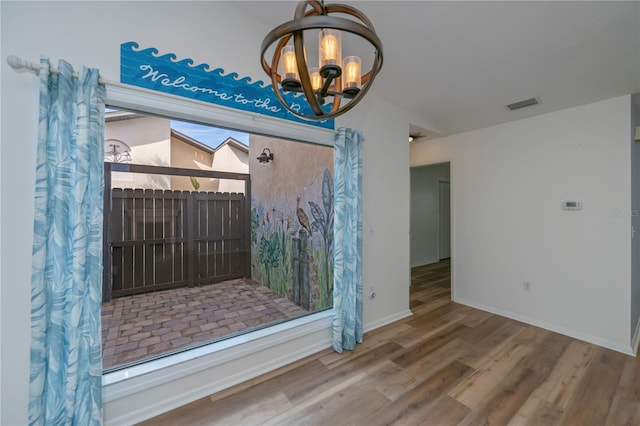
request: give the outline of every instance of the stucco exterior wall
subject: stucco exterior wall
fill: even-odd
[[[174,167],[205,170],[211,170],[211,166],[213,159],[213,154],[206,152],[175,137],[171,137],[171,166]],[[173,190],[193,191],[194,188],[189,177],[179,176],[171,176],[171,185]],[[198,190],[216,192],[219,190],[219,180],[212,178],[196,178],[200,186]]]
[[[252,277],[287,297],[292,298],[292,238],[298,238],[303,226],[296,212],[298,207],[304,211],[311,227],[309,238],[309,251],[312,256],[310,264],[311,311],[332,306],[331,293],[333,278],[333,233],[331,228],[326,234],[322,229],[322,224],[332,227],[333,206],[325,207],[323,195],[333,195],[333,147],[295,142],[271,137],[251,135],[249,153],[252,183],[252,216],[253,222],[252,245]],[[260,164],[257,158],[264,148],[269,148],[274,155],[274,161]],[[277,262],[270,263],[268,257],[264,252],[267,248],[278,258]],[[311,202],[318,207],[314,216]]]
[[[217,171],[241,173],[249,173],[249,161],[247,152],[237,148],[230,144],[226,143],[217,149],[213,158],[212,165],[213,169]],[[240,193],[244,192],[244,181],[224,180],[224,179],[219,182],[219,192],[235,192]]]

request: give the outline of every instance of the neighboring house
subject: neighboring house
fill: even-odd
[[[214,170],[211,166],[214,156],[214,149],[188,136],[171,128],[171,144],[170,163],[172,167],[204,170],[209,171]],[[195,189],[189,177],[179,176],[171,176],[171,189],[188,191]],[[219,179],[205,178],[196,178],[199,185],[199,191],[210,191],[217,192],[219,188]]]
[[[229,137],[220,145],[215,149],[212,162],[212,169],[216,171],[238,173],[249,173],[249,148],[245,145],[233,138]],[[233,180],[223,179],[219,181],[218,192],[244,192],[244,181],[239,181]]]
[[[199,170],[245,173],[249,172],[248,159],[249,147],[230,137],[215,149],[170,127],[170,120],[127,111],[113,111],[105,114],[105,150],[110,149],[108,141],[118,140],[130,150],[126,163],[183,168]],[[189,177],[152,175],[114,172],[112,179],[112,187],[129,188],[188,190],[194,189]],[[197,178],[200,191],[227,192],[244,192],[244,182],[209,178]]]
[[[124,111],[105,112],[105,142],[114,139],[120,141],[127,145],[130,149],[129,155],[131,159],[128,163],[161,166],[171,166],[171,143],[170,132],[170,121],[166,119],[142,114]],[[112,187],[119,188],[170,189],[170,180],[168,176],[121,173],[115,172],[112,176]],[[106,142],[105,151],[109,151],[109,146]]]

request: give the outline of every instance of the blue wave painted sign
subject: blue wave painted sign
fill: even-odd
[[[239,78],[237,73],[224,74],[224,70],[220,68],[210,69],[208,64],[193,65],[193,60],[189,58],[178,60],[174,54],[158,55],[158,50],[154,48],[139,49],[139,45],[135,42],[121,43],[121,72],[120,81],[123,83],[241,110],[334,130],[334,120],[316,121],[308,121],[295,116],[280,104],[270,85],[266,85],[261,81],[252,82],[249,77]],[[307,114],[313,113],[304,100],[304,96],[299,94],[283,93],[283,97],[294,110]],[[330,104],[323,107],[330,109]]]

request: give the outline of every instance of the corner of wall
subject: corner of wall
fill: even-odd
[[[630,104],[631,138],[630,154],[631,168],[631,200],[632,212],[631,223],[632,227],[631,252],[631,269],[630,309],[631,321],[630,326],[632,345],[637,353],[640,330],[640,235],[637,234],[640,232],[640,141],[634,139],[640,127],[640,93],[631,95]]]
[[[638,321],[637,324],[634,335],[631,342],[632,352],[633,350],[633,355],[637,356],[640,343],[640,321]]]

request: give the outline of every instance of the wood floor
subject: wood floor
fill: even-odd
[[[413,316],[365,334],[364,342],[353,351],[341,355],[327,350],[260,377],[148,421],[149,425],[393,425],[640,425],[640,360],[522,323],[450,302],[450,262],[444,262],[412,269],[411,304]]]

